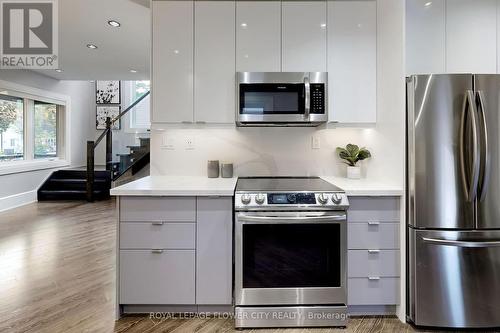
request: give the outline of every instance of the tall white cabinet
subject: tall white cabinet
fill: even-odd
[[[281,1],[237,1],[236,6],[236,71],[242,71],[273,72],[280,71],[281,67]]]
[[[152,1],[152,23],[153,27],[152,38],[153,47],[152,64],[152,122],[192,122],[194,118],[193,109],[193,29],[194,25],[193,6],[193,1]]]
[[[195,4],[194,61],[194,116],[196,122],[211,123],[234,123],[235,117],[235,11],[235,1],[196,1]]]
[[[328,5],[328,24],[329,28],[328,41],[329,100],[329,121],[343,123],[372,123],[376,121],[376,1],[331,1]]]
[[[406,45],[407,73],[412,74],[441,73],[445,73],[446,64],[445,60],[446,56],[445,47],[446,43],[445,32],[445,0],[434,0],[429,4],[429,0],[412,0],[407,2],[406,11],[406,36],[407,34]]]
[[[326,1],[300,1],[284,0],[282,3],[282,71],[287,72],[325,72],[327,69],[327,8]]]
[[[500,54],[497,49],[500,44],[498,37],[498,23],[500,18],[498,14],[499,0],[406,0],[406,66],[407,74],[474,73],[494,74],[499,72],[497,64]]]
[[[448,0],[446,4],[446,56],[447,72],[452,73],[472,72],[473,73],[496,73],[497,69],[496,65],[497,57],[496,31],[497,19],[497,0]]]

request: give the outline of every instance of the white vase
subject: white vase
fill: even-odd
[[[347,166],[347,178],[352,179],[360,179],[361,177],[361,168],[358,166]]]

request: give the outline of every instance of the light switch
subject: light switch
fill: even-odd
[[[189,136],[185,138],[185,150],[194,150],[195,148],[195,142],[194,137]]]
[[[320,149],[321,147],[321,141],[319,136],[314,135],[311,139],[311,143],[312,149]]]

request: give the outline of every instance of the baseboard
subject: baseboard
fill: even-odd
[[[396,315],[396,305],[381,305],[359,306],[361,305],[354,306],[350,305],[352,306],[348,306],[348,312],[351,317],[360,316],[391,316]]]
[[[37,190],[29,191],[12,195],[6,197],[0,198],[0,212],[1,212],[18,207],[38,201],[37,200]]]

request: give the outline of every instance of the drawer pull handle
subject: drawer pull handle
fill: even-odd
[[[151,224],[156,226],[160,226],[164,224],[164,222],[152,222]]]
[[[367,223],[369,224],[367,225],[373,226],[377,226],[381,223],[377,221],[371,221]]]
[[[368,250],[368,253],[372,254],[376,254],[380,253],[380,250],[376,249],[370,249],[372,250]]]
[[[367,278],[371,281],[376,281],[380,280],[380,277],[369,277]]]
[[[163,250],[161,249],[153,249],[152,248],[151,253],[158,254],[164,253],[163,252]]]

